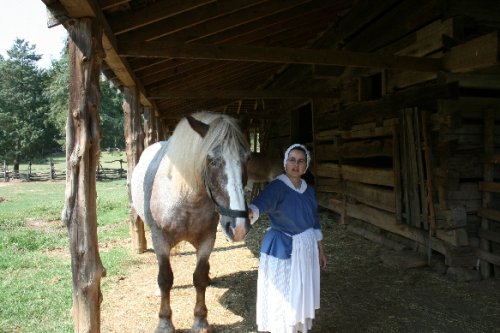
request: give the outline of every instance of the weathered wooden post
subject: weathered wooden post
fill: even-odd
[[[32,166],[32,162],[30,161],[28,161],[28,170],[27,181],[30,181],[31,179]]]
[[[156,135],[155,125],[156,123],[154,119],[154,114],[153,109],[152,111],[150,107],[144,107],[143,109],[144,125],[144,131],[145,135],[144,142],[144,148],[145,148],[157,141],[155,137]]]
[[[138,91],[135,87],[126,87],[124,91],[123,109],[125,118],[124,121],[124,128],[126,145],[127,161],[128,165],[127,182],[129,205],[130,230],[133,246],[137,253],[143,253],[147,248],[147,242],[145,236],[144,223],[136,213],[132,206],[130,187],[130,181],[134,167],[135,167],[143,150],[143,134],[140,119],[140,111]]]
[[[4,182],[7,182],[8,180],[8,174],[6,160],[3,161],[4,177]]]
[[[55,179],[55,170],[54,163],[52,159],[50,159],[50,172],[49,170],[50,174],[50,179],[53,180]]]
[[[69,49],[70,71],[70,83],[69,110],[66,128],[66,157],[67,167],[65,201],[62,218],[68,229],[70,245],[73,287],[73,302],[72,313],[74,325],[74,332],[100,332],[100,306],[102,299],[100,280],[106,274],[99,255],[97,235],[96,196],[96,166],[98,162],[100,138],[99,119],[99,107],[100,97],[99,82],[101,62],[103,58],[102,39],[102,29],[97,20],[90,18],[82,18],[69,21],[65,25],[70,37]]]

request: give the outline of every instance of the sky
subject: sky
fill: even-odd
[[[51,61],[59,59],[67,34],[65,29],[61,25],[48,29],[47,24],[46,5],[40,0],[20,0],[10,1],[7,5],[4,0],[0,0],[2,4],[0,12],[0,53],[4,58],[8,58],[6,51],[12,47],[16,38],[24,39],[32,45],[36,45],[35,53],[43,56],[41,60],[37,63],[39,67],[44,68],[50,67]]]

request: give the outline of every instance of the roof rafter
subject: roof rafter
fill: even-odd
[[[396,69],[427,72],[439,72],[442,68],[442,63],[440,59],[403,56],[383,55],[370,53],[343,51],[309,49],[311,50],[276,47],[266,47],[223,45],[215,45],[151,41],[139,44],[127,42],[120,42],[118,46],[118,52],[121,57],[166,58],[200,59],[279,63],[325,65],[339,65],[357,67]]]

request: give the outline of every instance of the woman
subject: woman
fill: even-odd
[[[261,214],[268,214],[271,223],[262,240],[257,287],[257,320],[258,330],[277,333],[307,332],[312,326],[312,320],[315,316],[315,310],[319,308],[320,282],[320,268],[325,268],[327,263],[322,242],[323,236],[321,231],[316,198],[313,190],[302,178],[310,164],[310,153],[302,144],[293,144],[286,151],[284,157],[284,173],[268,184],[249,206],[249,218],[253,224]]]

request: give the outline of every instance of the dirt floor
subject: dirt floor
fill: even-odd
[[[311,332],[500,332],[500,283],[499,279],[471,282],[452,282],[435,267],[404,268],[400,265],[392,264],[383,258],[397,258],[399,254],[354,234],[338,223],[332,213],[322,212],[322,222],[329,265],[322,273],[321,307],[318,312]],[[256,224],[244,243],[228,243],[220,233],[210,261],[212,284],[207,290],[208,318],[215,332],[256,332],[255,317],[255,302],[259,244],[267,223],[265,219]],[[157,322],[159,299],[156,295],[156,282],[157,267],[153,251],[142,254],[127,276],[105,278],[102,282],[106,284],[101,314],[102,332],[153,332]],[[194,251],[188,243],[180,247],[172,259],[175,279],[172,297],[173,321],[179,333],[190,332],[195,294],[191,281],[194,264]]]

